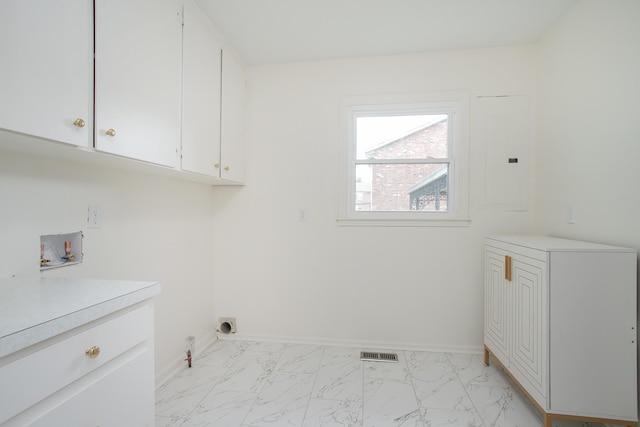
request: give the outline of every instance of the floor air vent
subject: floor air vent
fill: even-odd
[[[362,351],[360,357],[360,359],[364,361],[373,361],[394,362],[398,362],[398,355],[395,353],[386,353],[370,352]]]

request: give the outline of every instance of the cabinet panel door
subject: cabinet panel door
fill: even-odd
[[[192,1],[184,1],[183,50],[183,105],[182,128],[182,169],[211,176],[220,176],[220,134],[221,82],[221,45],[213,30],[212,25]]]
[[[231,50],[224,50],[222,60],[222,109],[221,132],[221,152],[222,168],[221,175],[223,179],[239,183],[244,181],[245,168],[244,155],[246,132],[246,81],[244,68],[239,60]]]
[[[545,280],[545,263],[536,260],[514,257],[512,263],[512,296],[513,318],[512,345],[510,367],[514,376],[527,386],[527,390],[531,386],[541,394],[545,396],[546,376],[546,362],[545,358],[546,350],[546,336],[545,332],[546,323],[545,292],[544,288]]]
[[[91,2],[83,0],[3,0],[0,4],[0,57],[2,61],[0,72],[0,128],[81,146],[89,146],[91,141],[92,120],[93,66],[93,10]],[[85,122],[83,127],[73,126],[77,118]]]
[[[99,150],[136,159],[173,167],[177,167],[180,134],[181,74],[181,8],[176,0],[95,0],[95,25],[95,101],[96,107],[95,130],[95,146]]]
[[[510,308],[505,277],[505,255],[492,249],[487,249],[485,253],[485,328],[485,342],[507,367],[509,366],[509,340]]]
[[[569,413],[577,412],[595,417],[622,417],[637,420],[637,332],[636,328],[637,316],[637,255],[633,253],[600,253],[558,252],[551,255],[550,314],[550,362],[552,389],[550,402],[552,410]]]
[[[0,423],[34,404],[95,370],[100,368],[131,348],[140,343],[153,333],[153,315],[148,306],[144,306],[45,347],[41,350],[24,355],[10,363],[0,367],[0,384],[20,384],[22,392],[0,387]],[[97,344],[101,350],[97,358],[88,358],[84,350]]]
[[[95,382],[67,397],[61,394],[53,398],[62,400],[59,404],[36,421],[30,426],[37,427],[66,426],[145,426],[150,427],[154,425],[155,408],[153,360],[152,350],[147,348],[141,353],[135,354],[129,360],[123,361],[111,371],[97,378]]]

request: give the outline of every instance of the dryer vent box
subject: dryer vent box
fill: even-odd
[[[236,319],[232,317],[225,317],[223,318],[219,318],[218,326],[217,331],[223,334],[237,333],[236,324]]]

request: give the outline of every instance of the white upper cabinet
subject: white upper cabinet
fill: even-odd
[[[182,118],[182,153],[181,166],[183,170],[215,177],[220,177],[220,165],[221,73],[221,58],[222,46],[211,23],[191,0],[186,0],[184,4],[183,47],[183,95]]]
[[[162,166],[151,170],[182,179],[215,184],[240,184],[244,178],[244,149],[246,134],[246,84],[244,66],[232,51],[224,47],[221,36],[193,0],[57,0],[2,0],[0,6],[0,128],[2,141],[28,149],[14,133],[83,147],[83,159],[101,161],[112,156],[94,154],[100,152]],[[43,142],[34,146],[46,155],[53,144]],[[120,162],[142,170],[150,170],[136,163]],[[73,153],[59,143],[60,153]]]
[[[181,66],[181,5],[175,0],[96,0],[95,9],[95,148],[101,151],[171,167],[177,167],[180,136]]]
[[[222,163],[221,178],[227,181],[239,183],[244,182],[245,167],[244,156],[246,133],[247,100],[246,87],[246,79],[244,67],[238,57],[230,50],[223,50],[222,61],[222,109],[221,132],[221,157]]]
[[[84,0],[3,0],[0,4],[0,56],[2,63],[0,70],[0,128],[26,134],[84,147],[90,147],[92,139],[93,77],[93,10],[91,2]]]

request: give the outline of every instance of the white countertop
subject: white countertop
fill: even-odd
[[[7,355],[129,306],[157,295],[160,291],[160,283],[154,282],[50,278],[17,278],[0,279],[0,357]]]
[[[624,252],[637,253],[636,249],[608,245],[574,240],[541,235],[494,235],[486,237],[486,241],[498,241],[520,246],[546,251],[555,251],[559,252],[563,251],[580,252]]]

